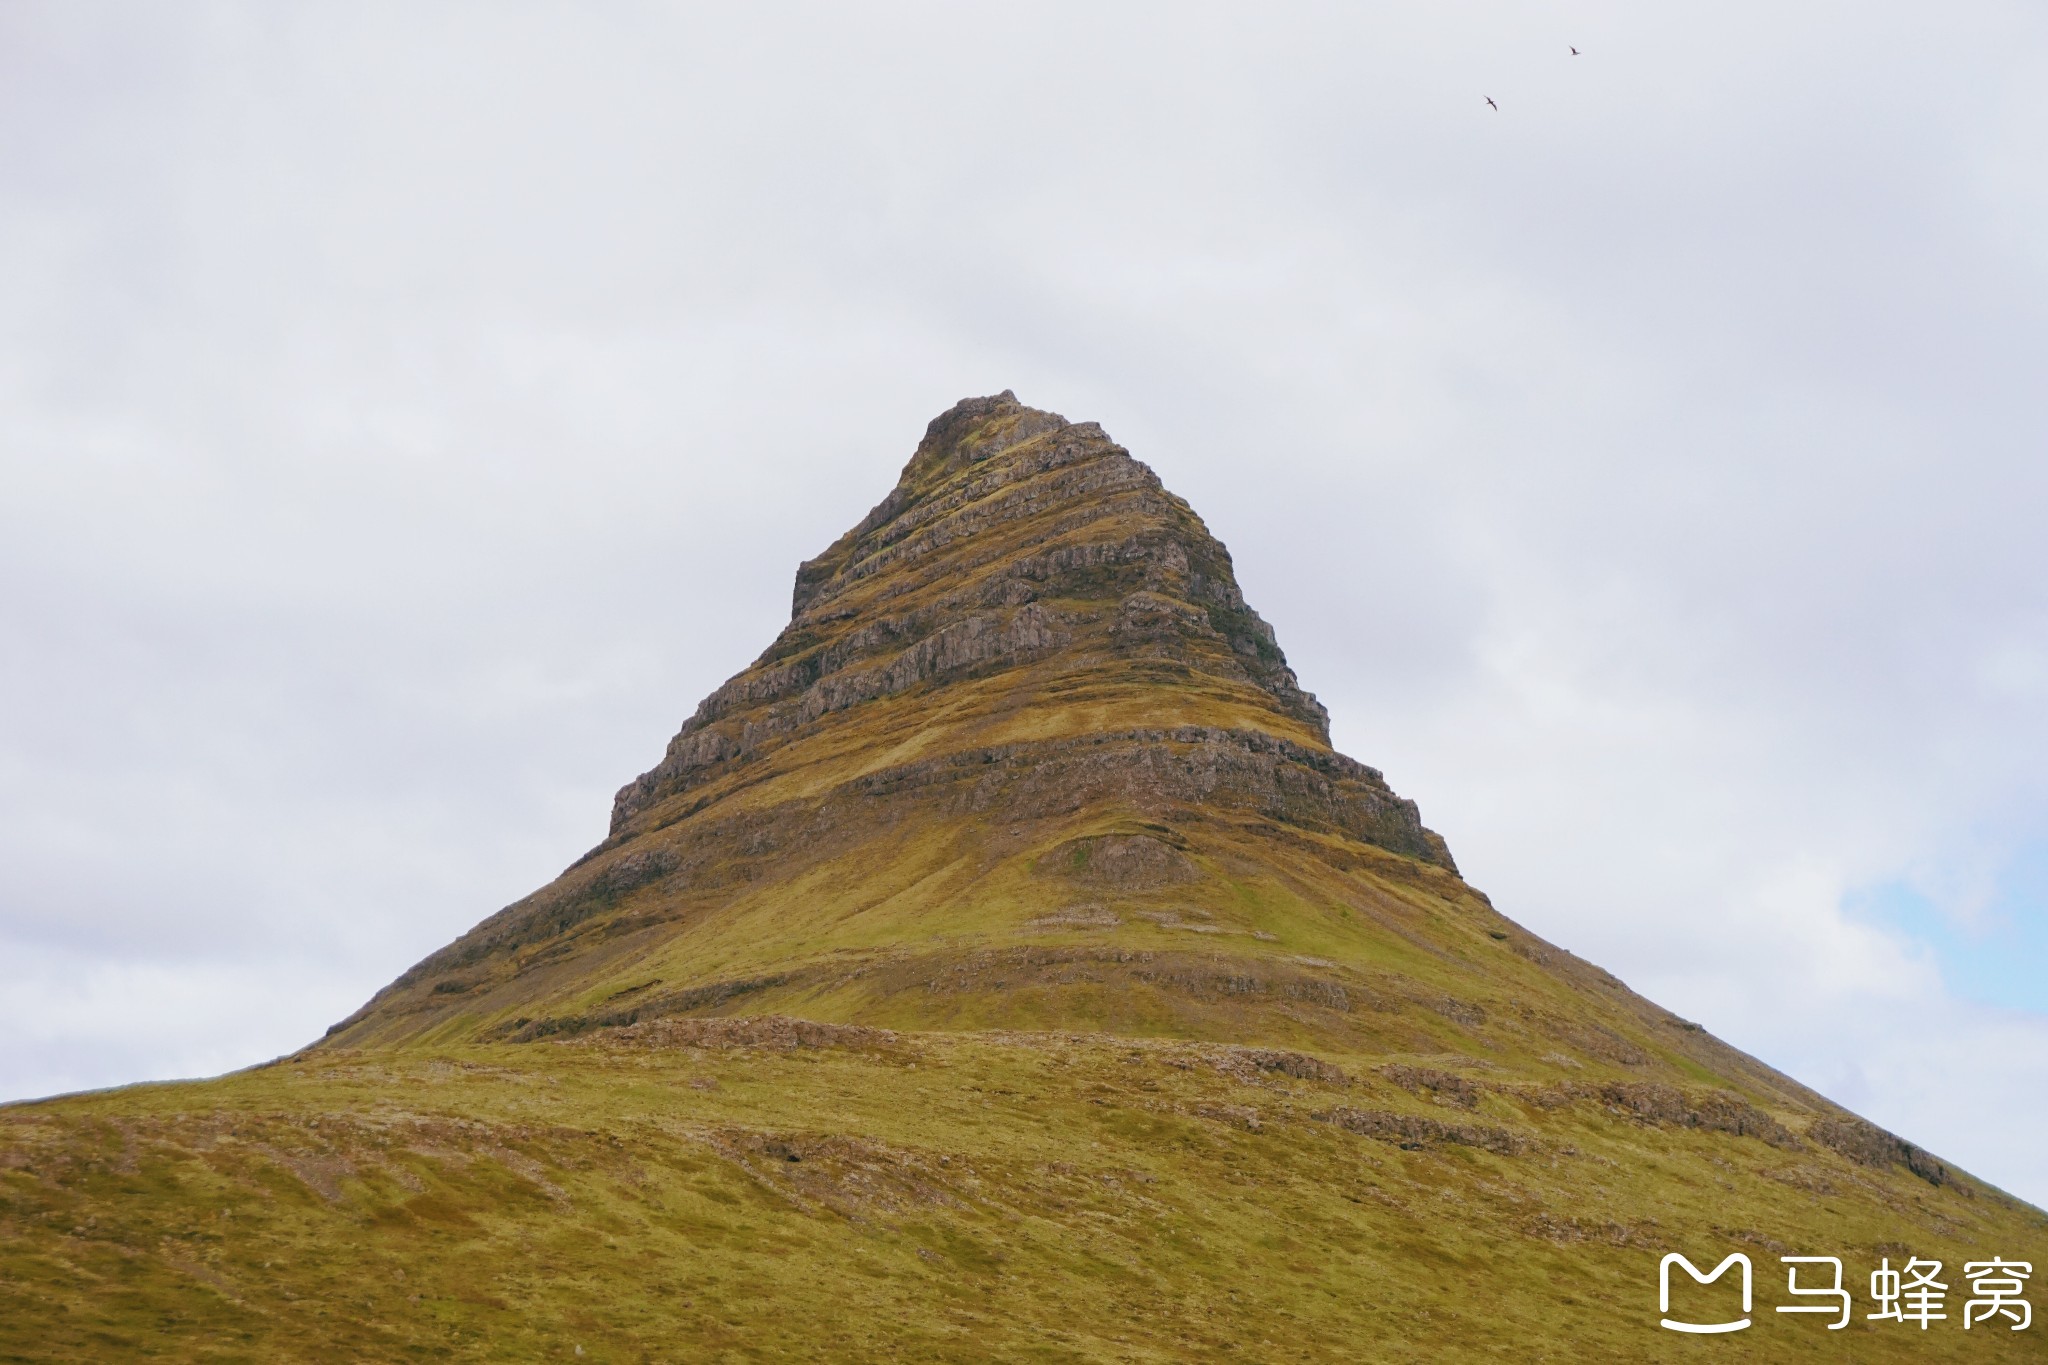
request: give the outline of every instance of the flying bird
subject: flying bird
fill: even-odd
[[[1570,47],[1570,54],[1575,56],[1577,55],[1581,55],[1579,51],[1576,47]]]
[[[1499,111],[1499,107],[1491,97],[1486,97],[1486,103],[1497,112]]]

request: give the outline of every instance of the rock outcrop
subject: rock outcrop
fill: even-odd
[[[878,699],[1058,659],[1071,679],[1147,660],[1191,685],[1257,691],[1266,706],[1327,747],[1327,713],[1288,668],[1270,627],[1246,604],[1234,580],[1229,556],[1190,509],[1098,427],[1024,407],[1008,393],[964,401],[933,421],[895,488],[859,525],[797,572],[791,623],[753,665],[704,699],[660,762],[618,793],[612,831],[832,718]]]

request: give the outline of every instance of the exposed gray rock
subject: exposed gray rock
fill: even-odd
[[[1226,552],[1188,508],[1092,423],[1072,424],[1000,396],[965,400],[933,423],[895,490],[844,538],[798,571],[791,623],[753,665],[705,698],[658,763],[615,798],[613,828],[706,779],[725,765],[791,739],[830,715],[922,686],[1030,663],[1097,630],[1110,651],[1158,657],[1263,689],[1281,710],[1327,737],[1327,714],[1288,669],[1269,626],[1243,602]],[[925,603],[906,610],[889,605],[914,594]],[[1014,531],[1029,526],[1021,547]],[[859,606],[845,605],[857,587]]]
[[[1518,1155],[1529,1148],[1529,1139],[1505,1129],[1489,1125],[1449,1122],[1425,1116],[1385,1111],[1339,1107],[1311,1115],[1317,1120],[1328,1122],[1351,1132],[1410,1150],[1424,1149],[1445,1144],[1469,1146],[1503,1155]]]
[[[1929,1153],[1904,1139],[1854,1116],[1819,1118],[1807,1128],[1807,1137],[1858,1164],[1873,1167],[1903,1165],[1915,1175],[1937,1187],[1951,1182],[1953,1178],[1947,1167]]]
[[[1160,839],[1141,834],[1111,834],[1072,840],[1056,849],[1044,861],[1045,869],[1086,885],[1123,890],[1151,889],[1196,880],[1201,874],[1185,854]]]

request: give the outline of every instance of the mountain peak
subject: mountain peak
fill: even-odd
[[[775,921],[744,953],[759,975],[811,982],[857,967],[819,965],[812,913],[785,898],[812,876],[892,902],[911,883],[919,901],[945,888],[946,912],[909,917],[860,952],[902,955],[948,921],[984,947],[1042,939],[1041,916],[1020,914],[1048,857],[1130,869],[1140,883],[1161,869],[1252,865],[1226,849],[1242,838],[1336,840],[1460,884],[1448,849],[1376,770],[1331,750],[1325,709],[1300,686],[1268,624],[1242,598],[1229,555],[1190,507],[1097,425],[1029,407],[1007,392],[960,401],[932,421],[887,497],[797,574],[790,621],[760,657],[701,701],[653,766],[617,792],[608,838],[561,877],[420,963],[339,1028],[344,1037],[400,1036],[462,1018],[483,1031],[523,1027],[611,980],[623,925],[656,957],[690,956],[700,922],[760,911]],[[679,989],[727,990],[724,976]],[[667,983],[708,970],[674,966]]]
[[[936,707],[954,698],[945,685],[1012,671],[1025,686],[1059,672],[1066,697],[1078,687],[1117,694],[1131,718],[1155,725],[1218,720],[1328,747],[1327,713],[1290,670],[1271,630],[1241,597],[1228,553],[1187,506],[1097,425],[1023,406],[1008,392],[963,400],[933,420],[890,494],[853,528],[797,571],[790,624],[753,665],[704,700],[656,767],[619,792],[612,832],[625,830],[641,813],[775,748],[803,738],[864,703],[917,691]]]

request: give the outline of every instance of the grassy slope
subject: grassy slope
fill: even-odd
[[[0,1110],[0,1359],[541,1359],[652,1360],[1568,1360],[2039,1360],[2038,1335],[1869,1325],[1829,1334],[1811,1319],[1781,1318],[1780,1249],[1845,1255],[1853,1276],[1903,1248],[1945,1260],[2048,1252],[2048,1219],[1995,1198],[1743,1137],[1622,1121],[1594,1102],[1544,1108],[1510,1086],[1483,1092],[1475,1109],[1431,1104],[1372,1071],[1383,1057],[1340,1058],[1344,1079],[1297,1079],[1222,1045],[1039,1034],[908,1034],[815,1047],[731,1046],[662,1023],[566,1043],[322,1054],[201,1084],[154,1086]],[[1758,1327],[1735,1338],[1684,1341],[1654,1327],[1656,1261],[1674,1247],[1704,1258],[1743,1248],[1759,1263]],[[1533,1144],[1514,1156],[1443,1143],[1408,1151],[1313,1118],[1343,1106],[1515,1129]]]
[[[498,1359],[731,1360],[1563,1359],[1588,1350],[1623,1359],[2028,1359],[2035,1338],[1858,1327],[1840,1335],[1776,1314],[1782,1253],[1843,1254],[1857,1286],[1880,1255],[2048,1260],[2048,1219],[1966,1179],[1937,1189],[1898,1167],[1862,1167],[1809,1140],[1793,1146],[1633,1117],[1592,1093],[1605,1082],[1736,1094],[1798,1134],[1826,1109],[1812,1096],[1513,927],[1447,873],[1343,841],[1273,866],[1272,830],[1201,825],[1189,842],[1198,880],[1138,890],[1091,884],[1070,853],[1025,849],[986,859],[930,830],[900,831],[863,876],[838,864],[760,891],[611,963],[609,982],[570,1001],[597,1008],[612,985],[825,961],[831,973],[750,996],[740,1007],[918,1029],[826,1047],[712,1046],[723,1022],[669,1018],[538,1042],[474,1045],[470,1016],[401,1048],[329,1049],[217,1081],[140,1088],[0,1110],[0,1358]],[[1708,1346],[1654,1328],[1655,1263],[1669,1249],[1706,1264],[1738,1248],[1758,1261],[1760,1327]],[[1424,1128],[1416,1151],[1327,1121],[1343,1108],[1518,1136],[1522,1149],[1501,1153]],[[1232,1041],[1307,1049],[1344,1073],[1323,1081],[1266,1069]],[[1289,970],[1349,988],[1346,1008],[1242,985],[1252,971],[1278,984]],[[1121,922],[1044,928],[1030,921],[1078,902]],[[1400,1065],[1437,1072],[1436,1088],[1400,1084]],[[1120,826],[1098,812],[1048,835]]]

